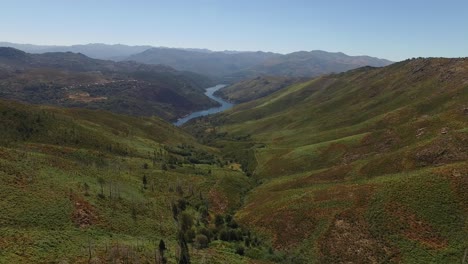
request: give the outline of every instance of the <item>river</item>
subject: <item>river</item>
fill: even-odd
[[[210,98],[220,103],[222,105],[219,107],[215,107],[200,111],[194,112],[187,116],[179,119],[175,122],[174,121],[174,125],[179,126],[194,118],[208,115],[224,111],[231,108],[235,105],[234,104],[224,100],[221,98],[214,95],[215,92],[220,89],[226,86],[227,85],[219,84],[217,85],[206,89],[205,95],[206,95]]]

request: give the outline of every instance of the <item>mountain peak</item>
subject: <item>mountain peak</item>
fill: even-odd
[[[20,58],[25,57],[27,56],[26,52],[14,48],[8,47],[0,47],[0,57],[9,58]]]

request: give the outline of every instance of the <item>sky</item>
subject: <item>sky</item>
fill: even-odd
[[[286,53],[302,50],[322,50],[334,52],[343,52],[350,55],[368,55],[397,61],[413,57],[468,57],[468,0],[462,0],[192,0],[112,0],[0,0],[0,41],[20,43],[55,45],[65,45],[95,43],[161,46],[187,48],[205,48],[216,50],[268,51]]]

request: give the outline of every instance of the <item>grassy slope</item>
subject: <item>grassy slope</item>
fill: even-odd
[[[218,90],[215,94],[227,100],[239,103],[250,101],[266,96],[272,93],[288,86],[295,82],[297,82],[301,79],[296,78],[269,76],[260,76],[255,78],[242,81],[229,86],[222,89]]]
[[[154,263],[154,253],[160,239],[164,239],[168,248],[166,255],[170,263],[175,263],[177,224],[173,219],[170,203],[183,197],[191,204],[186,211],[196,219],[200,216],[196,209],[202,203],[209,207],[211,218],[216,213],[233,212],[242,203],[241,196],[252,183],[242,172],[214,164],[191,163],[176,153],[182,153],[181,145],[190,146],[192,157],[196,152],[199,157],[218,157],[217,150],[200,145],[188,134],[159,119],[122,116],[100,111],[30,106],[7,101],[0,101],[0,249],[0,263],[54,263],[64,261],[68,263],[88,263],[90,249],[94,263],[110,262],[114,260],[136,263]],[[190,249],[193,262],[224,263],[250,263],[251,259],[234,254],[236,244],[215,241],[205,250]],[[143,189],[142,176],[147,176],[147,189]],[[103,179],[103,197],[98,197],[101,192],[99,178]],[[162,164],[168,164],[169,170],[162,170]],[[169,160],[176,160],[172,169]]]
[[[468,208],[466,192],[468,188],[468,104],[468,59],[419,59],[394,64],[384,68],[363,68],[340,74],[331,75],[288,87],[260,100],[242,104],[223,114],[211,118],[208,124],[202,120],[189,126],[193,133],[218,146],[247,145],[254,160],[250,161],[254,174],[263,184],[251,192],[244,207],[237,215],[238,219],[270,237],[276,248],[307,257],[304,263],[380,263],[384,262],[425,263],[459,263],[468,244]]]

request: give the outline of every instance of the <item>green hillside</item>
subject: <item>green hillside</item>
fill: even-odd
[[[261,99],[239,105],[224,113],[187,124],[187,129],[207,143],[217,147],[242,161],[244,167],[261,185],[250,192],[243,207],[236,215],[237,220],[271,239],[275,249],[298,256],[295,263],[460,263],[468,244],[468,114],[468,59],[412,59],[382,68],[366,67],[339,74],[333,74],[290,86]]]
[[[240,103],[254,100],[266,96],[290,85],[301,80],[300,78],[295,78],[276,76],[258,76],[258,77],[241,81],[232,85],[226,87],[215,92],[215,95],[219,96],[229,101]]]
[[[255,232],[240,226],[231,216],[241,207],[243,196],[255,184],[239,170],[237,164],[224,159],[218,150],[201,145],[190,135],[158,118],[141,118],[118,115],[102,111],[32,106],[0,99],[0,263],[156,263],[164,263],[160,253],[160,241],[163,240],[167,249],[162,252],[167,263],[175,263],[187,250],[193,263],[253,263],[275,257],[274,253],[269,253],[269,243],[260,239]]]

